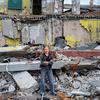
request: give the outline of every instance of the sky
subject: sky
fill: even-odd
[[[80,0],[80,3],[86,5],[88,5],[90,0]],[[99,5],[100,5],[100,0],[94,0],[94,4]],[[64,0],[64,3],[72,4],[71,3],[72,0]]]

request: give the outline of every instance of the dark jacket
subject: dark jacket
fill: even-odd
[[[50,53],[47,57],[45,54],[41,54],[43,55],[40,57],[41,65],[40,63],[40,68],[49,69],[51,69],[53,64],[53,58],[51,54]],[[47,66],[44,62],[44,61],[48,61],[49,63]]]

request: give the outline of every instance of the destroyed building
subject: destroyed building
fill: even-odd
[[[77,9],[79,10],[80,7],[80,14],[77,14],[73,15],[73,10],[72,8],[72,13],[70,12],[71,8],[71,5],[66,5],[63,4],[63,0],[51,0],[53,1],[45,0],[38,0],[36,3],[35,0],[29,0],[23,1],[25,0],[19,0],[16,2],[8,0],[8,6],[6,2],[5,0],[4,5],[4,13],[1,9],[1,13],[9,14],[7,15],[1,16],[0,24],[1,30],[0,38],[2,42],[0,45],[3,46],[6,44],[12,46],[12,45],[27,44],[28,42],[32,42],[34,41],[37,43],[48,43],[46,44],[54,43],[55,38],[60,36],[64,36],[68,42],[68,46],[69,45],[72,47],[78,45],[83,44],[83,45],[87,43],[99,41],[100,40],[99,27],[100,22],[99,19],[100,11],[99,13],[99,8],[98,6],[94,6],[93,11],[90,11],[90,10],[89,6],[81,6]],[[37,13],[38,12],[36,7],[41,8],[39,11],[39,14],[35,14],[35,9]],[[4,26],[5,27],[9,29],[10,30],[5,30]],[[33,38],[33,32],[36,33]],[[75,1],[73,5],[75,9]],[[14,8],[13,4],[15,3],[16,5]],[[6,8],[6,13],[5,11]],[[7,23],[6,25],[4,24]],[[41,36],[41,40],[40,38]]]
[[[51,46],[51,50],[52,54],[57,54],[59,61],[54,62],[53,66],[52,66],[54,74],[54,82],[56,91],[58,91],[58,94],[56,98],[53,98],[47,94],[47,98],[51,100],[99,100],[100,98],[100,84],[99,86],[100,80],[100,5],[88,6],[90,5],[80,5],[80,0],[72,0],[72,4],[64,4],[64,0],[16,0],[16,2],[13,0],[1,0],[0,9],[0,78],[0,100],[36,100],[40,97],[39,93],[40,89],[39,90],[40,74],[40,63],[39,56],[42,51],[42,44],[47,44]],[[47,92],[48,94],[49,88],[47,83]],[[60,42],[58,41],[55,42],[56,39],[60,40]],[[65,44],[63,40],[66,40]]]

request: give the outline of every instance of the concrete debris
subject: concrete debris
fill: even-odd
[[[98,69],[100,69],[100,62],[97,66]]]
[[[27,61],[23,61],[19,62],[18,61],[16,62],[4,63],[0,63],[0,71],[2,72],[7,70],[10,71],[19,71],[32,70],[39,70],[40,68],[39,69],[40,61],[29,61],[31,62]]]
[[[34,61],[23,61],[17,62],[19,61],[15,62],[4,63],[0,63],[0,72],[3,72],[8,70],[9,71],[19,71],[32,70],[40,70],[40,60],[36,60]],[[53,66],[51,67],[54,69],[60,69],[66,65],[67,65],[66,61],[63,61],[62,60],[54,62]]]
[[[33,91],[31,92],[36,92],[34,91],[38,90],[39,85],[38,84],[36,80],[26,71],[22,72],[15,73],[13,74],[13,78],[21,90],[21,91],[25,91],[26,90],[28,92]]]
[[[28,49],[27,50],[28,53],[33,53],[38,52],[42,52],[43,46],[44,45],[41,45],[37,46],[33,46]]]
[[[65,49],[63,50],[67,50],[71,47],[67,46],[63,48]]]
[[[93,49],[100,50],[100,45],[98,45],[98,46]]]
[[[77,95],[86,96],[90,96],[90,93],[89,92],[85,92],[74,90],[70,93],[73,95]]]
[[[57,54],[57,59],[65,61],[63,60],[67,61],[70,61],[72,59],[68,58],[62,54],[58,54],[57,52],[56,56]]]
[[[14,92],[15,91],[15,87],[12,85],[10,85],[9,88],[9,92]]]
[[[11,77],[8,77],[10,76],[6,73],[0,73],[0,79],[1,77],[0,82],[0,92],[1,94],[6,93],[11,93],[15,92],[16,88],[15,87],[14,80],[13,82]]]
[[[60,92],[64,94],[67,99],[69,97],[73,99],[79,100],[79,98],[82,98],[82,100],[90,100],[91,96],[93,100],[100,100],[100,77],[100,58],[99,56],[97,57],[88,58],[88,59],[80,57],[68,57],[62,54],[57,53],[57,59],[53,64],[52,68],[54,73],[54,83],[55,89],[57,92],[58,93]],[[41,98],[39,94],[40,92],[39,87],[40,77],[40,62],[39,58],[35,56],[34,59],[28,59],[28,57],[23,58],[25,57],[20,58],[16,57],[2,57],[4,56],[0,57],[0,72],[3,72],[1,73],[0,74],[0,92],[1,94],[8,93],[15,93],[15,96],[13,100],[24,100],[22,99],[29,100],[27,99],[32,100],[34,94],[36,98],[36,100],[37,100],[38,96],[40,99],[38,100],[41,100]],[[38,52],[41,52],[41,46],[39,47],[40,46],[36,47],[29,48],[27,52],[31,55]],[[53,99],[55,98],[49,98],[49,90],[48,83],[47,81],[46,88],[47,96],[48,100],[65,100],[63,97],[59,96],[61,98],[57,99],[59,98]],[[33,58],[33,56],[30,56],[30,58]]]
[[[27,47],[27,45],[23,46],[13,46],[9,47],[11,46],[7,47],[0,47],[0,55],[2,53],[11,52],[15,52],[20,51],[18,52],[24,51]]]
[[[78,45],[74,48],[72,49],[77,50],[92,50],[99,45],[96,43],[87,43],[89,44]]]
[[[54,51],[56,51],[63,50],[59,47],[53,47],[52,50]]]
[[[100,96],[98,96],[100,93],[100,71],[99,69],[87,70],[84,69],[80,70],[76,70],[76,72],[74,72],[74,77],[71,70],[67,70],[62,68],[62,69],[57,70],[59,69],[54,70],[54,74],[55,82],[54,80],[55,87],[55,91],[56,89],[57,93],[62,92],[67,97],[65,98],[69,97],[73,99],[78,98],[82,98],[82,100],[89,100],[90,97],[94,98],[92,99],[95,100],[95,99],[99,100]],[[16,91],[17,90],[17,92],[17,93],[13,100],[20,100],[22,99],[29,100],[27,99],[32,100],[34,94],[36,98],[35,100],[38,98],[41,98],[39,94],[39,75],[40,73],[35,72],[37,71],[31,72],[24,71],[22,72],[16,72],[12,73],[13,78],[8,78],[7,75],[5,79],[3,72],[2,75],[1,73],[2,77],[0,81],[0,91],[1,93],[5,93],[9,91],[9,93],[14,92]],[[49,93],[47,89],[46,88],[47,92],[47,95],[46,95],[49,100],[65,100],[60,98],[61,99],[51,99],[51,96],[49,99]],[[5,91],[1,91],[3,86],[3,88],[6,88],[7,86],[7,90]],[[18,90],[17,89],[17,86],[20,88]],[[6,79],[6,78],[10,80],[9,81],[7,80]],[[17,85],[14,85],[15,82]],[[42,99],[38,99],[40,100]],[[13,81],[10,81],[11,80]],[[48,86],[48,83],[47,84]]]
[[[14,97],[13,100],[37,100],[38,96],[39,95],[32,95],[30,96],[22,96]]]
[[[57,37],[55,40],[55,44],[53,48],[53,50],[57,51],[60,50],[95,50],[93,49],[98,50],[100,49],[100,45],[99,45],[96,43],[92,43],[82,44],[78,44],[72,48],[70,45],[67,45],[67,41],[63,39],[65,38],[63,37]]]
[[[0,88],[0,93],[11,93],[15,91],[15,87],[12,85],[5,85],[1,87]]]
[[[83,73],[80,73],[80,71],[78,71],[77,75],[75,74],[76,75],[73,79],[71,72],[70,74],[70,71],[65,73],[58,74],[59,79],[58,82],[59,86],[62,85],[64,90],[63,92],[68,96],[74,96],[72,95],[77,96],[82,96],[87,97],[87,96],[89,97],[93,95],[95,95],[95,98],[100,92],[100,83],[99,85],[100,81],[100,72],[99,70],[95,70],[89,71],[88,69],[88,72],[84,72],[86,73],[86,76],[83,71]],[[59,92],[60,90],[62,88],[59,88]],[[65,77],[62,77],[63,76]]]
[[[0,63],[1,61],[0,66],[0,72],[7,71],[7,70],[10,71],[18,71],[33,70],[40,70],[40,62],[39,58],[33,57],[32,53],[31,56],[32,57],[28,57],[27,55],[27,58],[21,57],[20,58],[14,57],[5,57],[1,56],[0,59]],[[66,57],[66,56],[62,54],[58,54],[57,52],[57,57],[55,58],[59,59],[53,63],[52,69],[60,69],[64,67],[68,70],[70,70],[70,66],[74,64],[77,64],[78,59],[80,59],[80,61],[78,65],[78,69],[80,69],[80,70],[85,68],[90,69],[100,68],[99,67],[99,63],[98,63],[100,58],[87,59],[80,57]],[[31,60],[29,59],[32,58]],[[90,66],[92,67],[89,67]]]
[[[3,30],[3,35],[6,36],[10,38],[17,38],[13,36],[15,36],[15,34],[13,29],[14,29],[13,23],[11,19],[6,19],[8,20],[2,20]]]

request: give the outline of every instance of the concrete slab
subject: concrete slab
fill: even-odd
[[[13,74],[13,78],[21,90],[21,91],[25,91],[29,89],[33,90],[31,91],[34,92],[37,88],[38,90],[38,86],[39,86],[37,82],[31,75],[29,75],[31,74],[26,71],[22,72],[18,72]]]
[[[27,62],[29,61],[16,62],[4,63],[0,63],[0,72],[7,71],[19,71],[32,70],[40,70],[40,61],[39,60],[37,61],[33,61]],[[61,69],[65,64],[66,66],[66,61],[58,61],[54,62],[54,63],[52,67],[54,69]]]
[[[14,72],[15,71],[20,71],[35,70],[40,70],[40,61],[38,60],[36,61],[29,61],[31,62],[27,61],[17,62],[3,63],[0,63],[0,72],[9,71],[13,72],[12,71]],[[64,67],[64,66],[69,67],[66,65],[69,65],[74,63],[76,62],[70,61],[64,61],[60,60],[62,61],[57,61],[53,63],[52,69],[60,69]],[[90,68],[95,67],[95,65],[97,61],[98,60],[94,61],[90,60],[92,61],[83,61],[79,63],[79,68],[89,67]]]
[[[37,100],[37,98],[41,97],[38,95],[32,94],[34,95],[28,96],[21,96],[13,97],[13,100]]]
[[[4,47],[0,47],[0,54],[4,53],[15,52],[19,51],[20,52],[25,50],[25,48],[29,47],[26,45],[24,46],[16,46]]]

